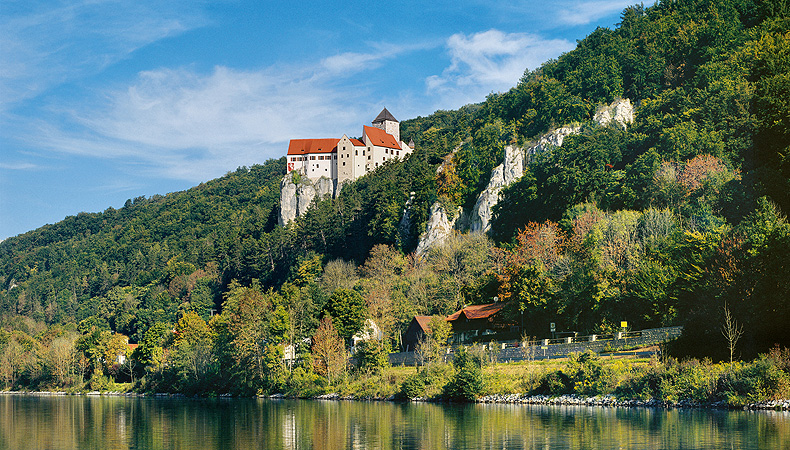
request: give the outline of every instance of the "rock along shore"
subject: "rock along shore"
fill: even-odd
[[[573,395],[550,396],[544,395],[506,394],[493,394],[478,398],[475,403],[498,404],[511,404],[565,406],[629,407],[656,408],[695,408],[718,409],[736,409],[724,401],[701,403],[685,400],[674,402],[655,399],[644,400],[632,399],[619,399],[610,395],[588,397]],[[174,398],[187,397],[183,394],[122,392],[118,391],[94,391],[79,393],[60,391],[0,391],[0,395],[51,396],[100,396]],[[752,403],[744,406],[742,410],[763,410],[790,411],[790,399],[783,399]],[[352,401],[398,401],[397,397],[391,396],[386,398],[345,396],[338,393],[330,393],[306,399],[337,401],[341,400]],[[428,398],[412,398],[410,402],[424,402],[441,403],[443,400]],[[278,399],[296,398],[280,394],[272,395],[260,395],[259,398]],[[222,394],[220,398],[231,398],[230,395]]]
[[[610,395],[587,397],[574,395],[550,396],[537,395],[533,396],[518,394],[494,394],[478,398],[477,403],[527,404],[534,405],[596,406],[607,407],[636,407],[659,408],[700,408],[723,409],[735,409],[725,401],[699,403],[688,400],[683,400],[676,402],[666,401],[655,399],[644,400],[632,399],[619,399]],[[744,410],[773,410],[790,411],[790,400],[773,400],[749,404],[743,407]]]

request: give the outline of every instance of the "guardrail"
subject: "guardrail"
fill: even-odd
[[[563,338],[526,341],[516,341],[494,342],[483,345],[490,354],[495,355],[498,361],[503,362],[564,357],[571,353],[583,352],[590,350],[599,353],[607,351],[614,351],[660,344],[681,337],[683,326],[676,326],[629,332],[620,332],[613,334],[605,334],[581,336],[572,336]],[[390,353],[390,362],[394,365],[417,365],[417,358],[413,352]],[[449,349],[448,353],[445,357],[445,361],[452,361],[454,349],[461,346],[454,346]]]

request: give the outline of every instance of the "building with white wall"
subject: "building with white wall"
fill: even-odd
[[[363,126],[363,134],[361,139],[353,139],[345,135],[341,138],[305,139],[294,139],[290,141],[287,156],[287,172],[295,171],[312,179],[324,177],[334,180],[342,181],[353,180],[375,169],[389,160],[404,158],[414,150],[413,143],[407,144],[400,140],[399,123],[385,107],[372,123],[373,126]]]

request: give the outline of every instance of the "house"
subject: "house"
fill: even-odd
[[[432,316],[414,316],[402,337],[403,351],[413,351],[416,349],[417,345],[424,337],[428,332],[428,325]]]
[[[389,160],[404,158],[414,150],[413,141],[408,144],[400,140],[399,123],[385,107],[372,123],[373,126],[363,126],[362,139],[350,138],[346,135],[340,138],[300,139],[291,139],[287,154],[287,173],[294,171],[311,179],[324,177],[341,182],[355,179],[375,169]]]
[[[488,304],[467,306],[447,317],[447,321],[451,324],[453,331],[453,336],[452,341],[455,343],[462,343],[474,340],[482,340],[506,333],[511,333],[516,323],[512,323],[505,316],[503,312],[508,304],[505,302],[496,302]]]
[[[134,344],[128,343],[128,338],[126,338],[127,342],[126,347],[127,345],[127,352],[125,353],[119,353],[116,358],[115,362],[118,364],[123,364],[125,363],[127,358],[127,354],[131,355],[134,351],[139,345],[140,344]]]

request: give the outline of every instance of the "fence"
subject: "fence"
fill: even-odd
[[[557,339],[548,339],[524,342],[513,341],[485,344],[489,353],[495,353],[499,362],[515,361],[552,358],[566,356],[571,353],[591,350],[597,353],[649,346],[658,344],[678,338],[682,334],[683,326],[677,326],[611,334],[566,337]],[[389,354],[390,364],[395,365],[416,365],[418,361],[415,352],[399,352]],[[453,357],[453,349],[450,347],[444,361],[450,361]]]

